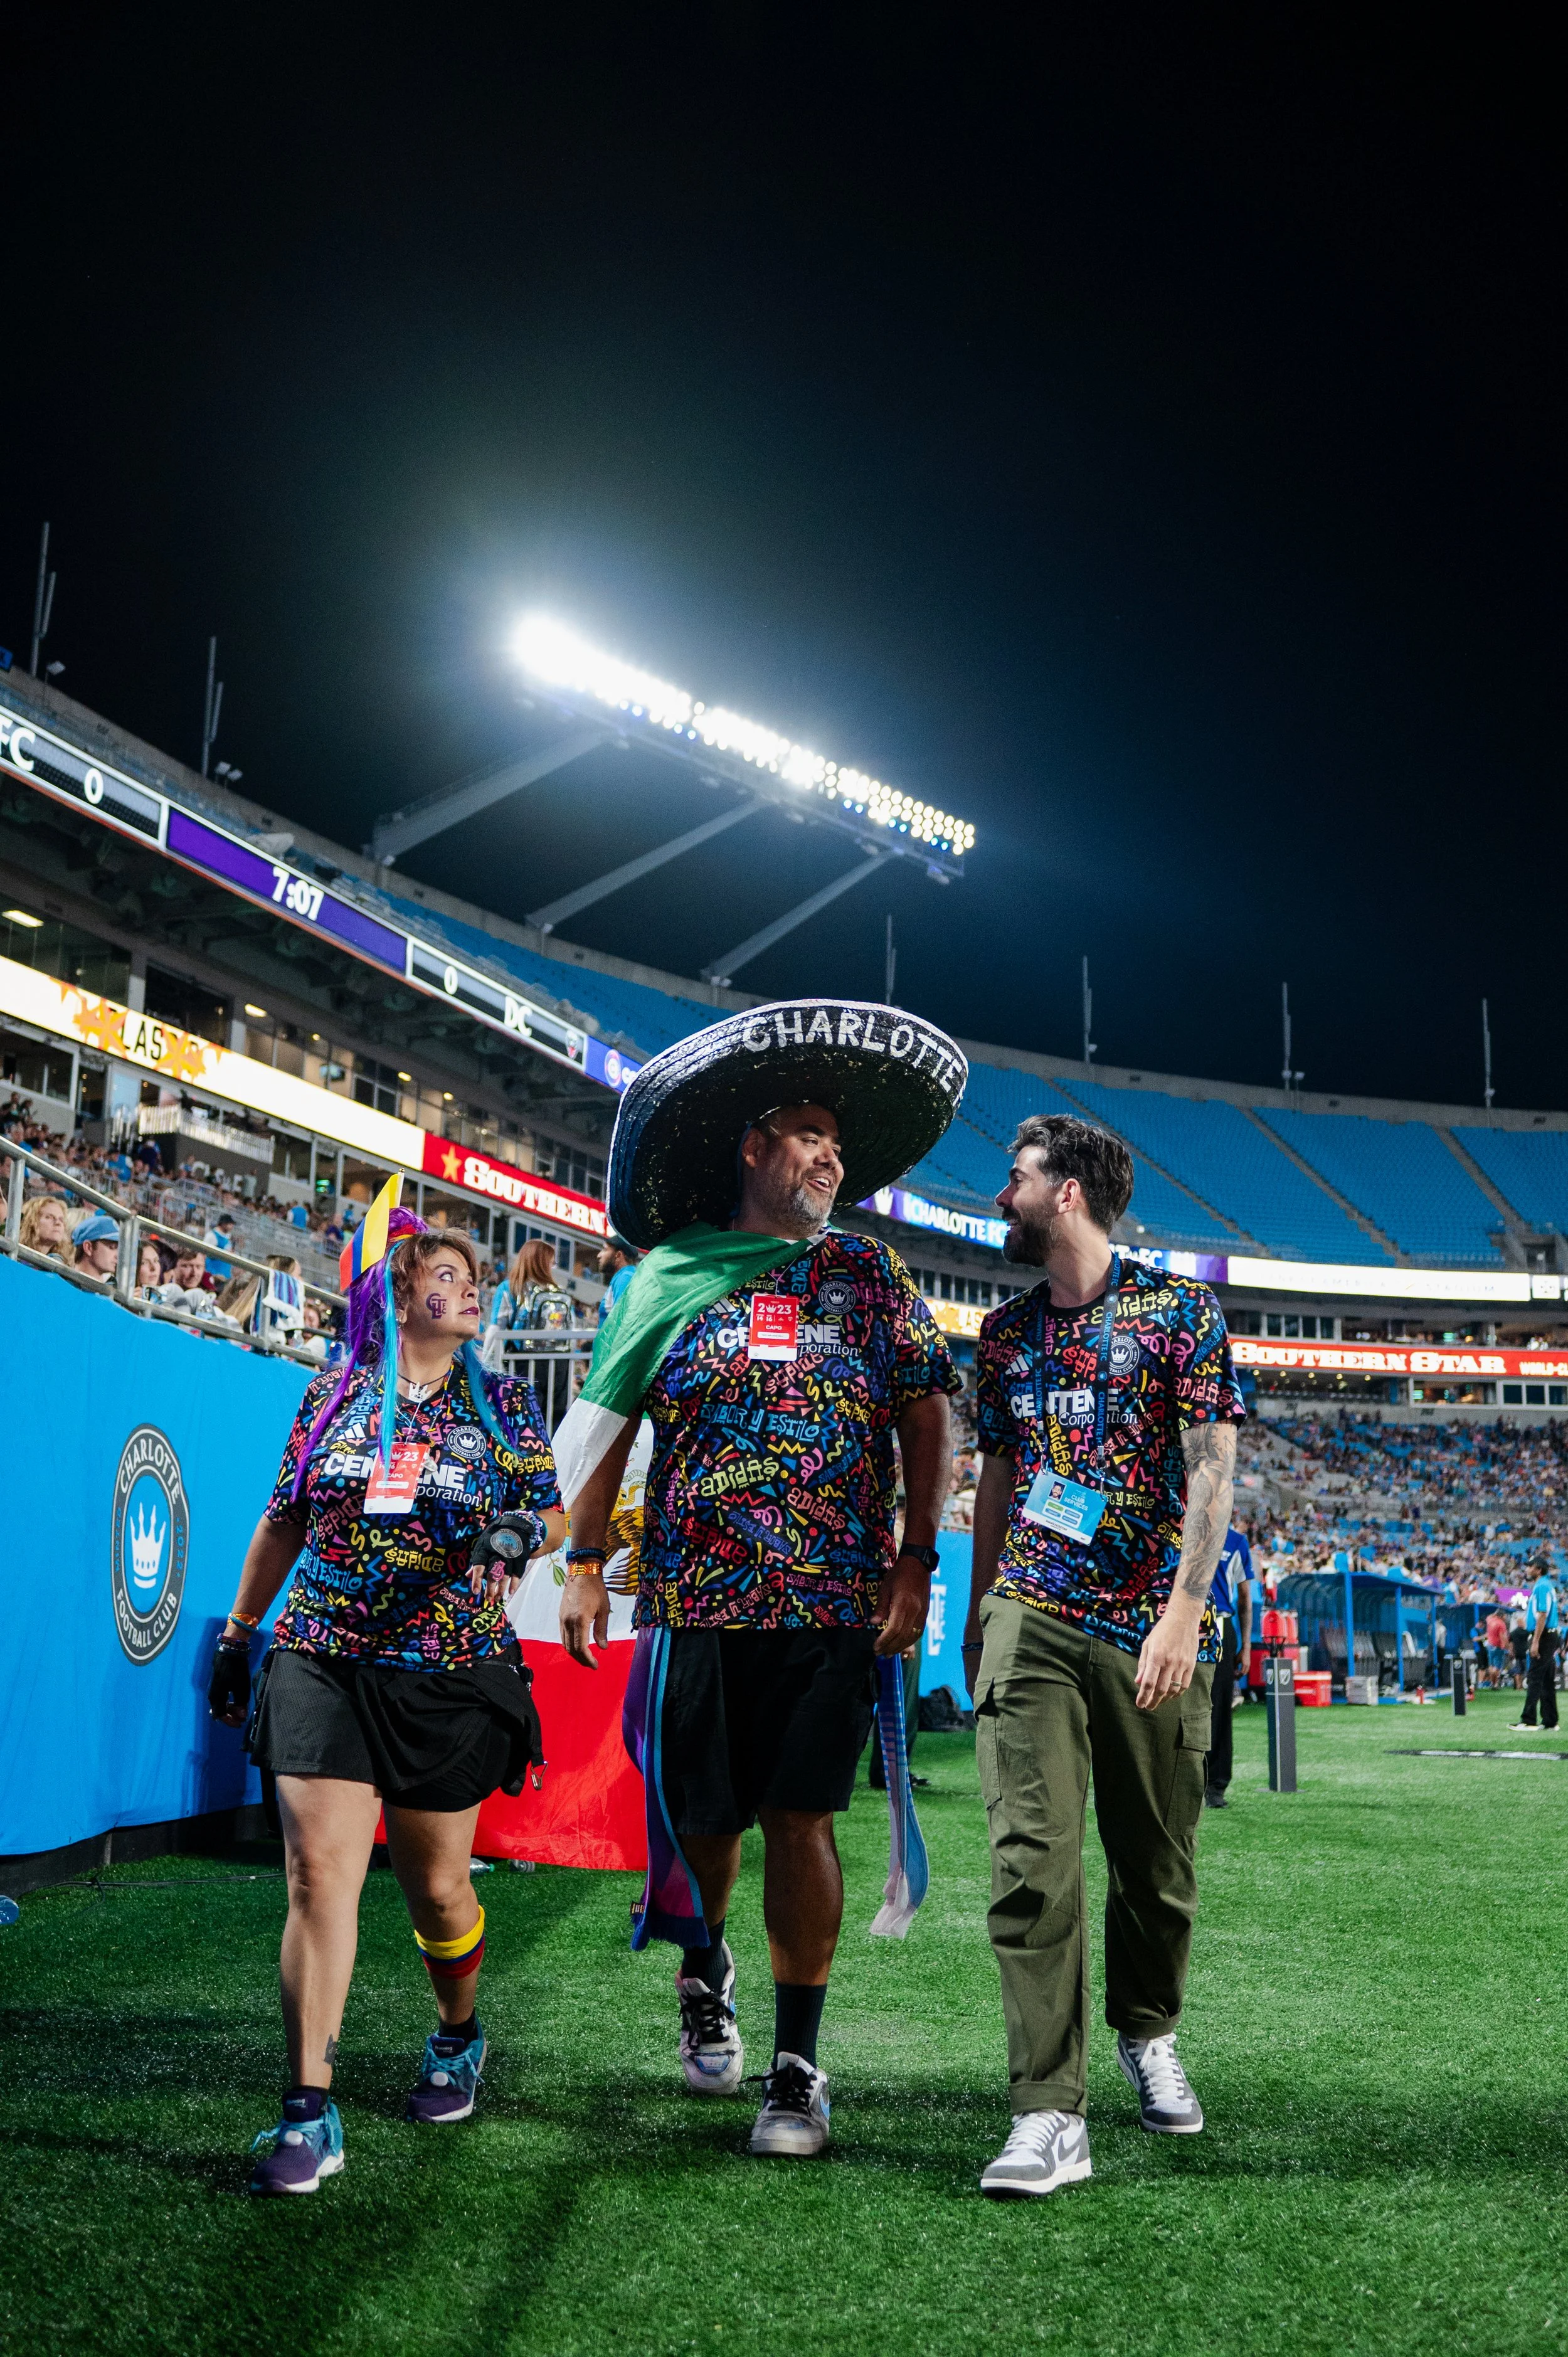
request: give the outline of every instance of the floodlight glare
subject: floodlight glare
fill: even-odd
[[[525,669],[548,683],[572,690],[671,733],[733,755],[800,789],[836,802],[867,822],[961,858],[974,844],[974,827],[851,768],[825,759],[774,731],[722,707],[710,707],[668,683],[588,646],[575,633],[546,616],[526,616],[512,633],[511,651]]]

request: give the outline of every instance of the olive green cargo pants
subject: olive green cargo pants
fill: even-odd
[[[1195,1849],[1210,1732],[1211,1669],[1200,1664],[1187,1691],[1147,1714],[1133,1703],[1137,1657],[1034,1607],[991,1594],[980,1605],[984,1646],[975,1692],[978,1765],[992,1846],[993,1882],[988,1927],[1000,1971],[1014,2112],[1051,2109],[1083,2112],[1090,1991],[1082,1844],[1091,1770],[1098,1826],[1110,1873],[1105,1927],[1106,2018],[1112,2028],[1141,2040],[1171,2033],[1180,2014],[1197,1903]]]

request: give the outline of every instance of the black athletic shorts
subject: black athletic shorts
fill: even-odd
[[[373,1785],[384,1802],[410,1809],[453,1813],[473,1807],[498,1789],[521,1793],[531,1764],[542,1764],[539,1718],[531,1694],[532,1675],[519,1654],[443,1671],[412,1671],[274,1647],[263,1663],[245,1741],[257,1766],[272,1776],[330,1777]]]
[[[859,1758],[867,1739],[875,1695],[873,1629],[813,1628],[780,1631],[671,1631],[659,1725],[660,1775],[676,1835],[731,1835],[751,1827],[761,1810],[838,1813],[848,1808]]]

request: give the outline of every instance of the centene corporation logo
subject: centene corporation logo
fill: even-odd
[[[150,1661],[166,1645],[177,1623],[188,1556],[188,1511],[178,1458],[163,1432],[145,1424],[132,1432],[122,1452],[114,1486],[112,1544],[111,1581],[117,1633],[127,1658],[138,1664]]]

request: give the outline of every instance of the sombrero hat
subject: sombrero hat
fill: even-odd
[[[967,1060],[950,1039],[925,1020],[895,1006],[815,997],[764,1005],[710,1026],[655,1058],[639,1071],[621,1099],[610,1149],[607,1206],[612,1225],[639,1249],[650,1250],[696,1220],[727,1226],[737,1199],[736,1150],[748,1125],[780,1104],[815,1103],[834,1113],[841,1125],[844,1178],[840,1201],[857,1204],[902,1176],[938,1143],[953,1118],[967,1079]]]

